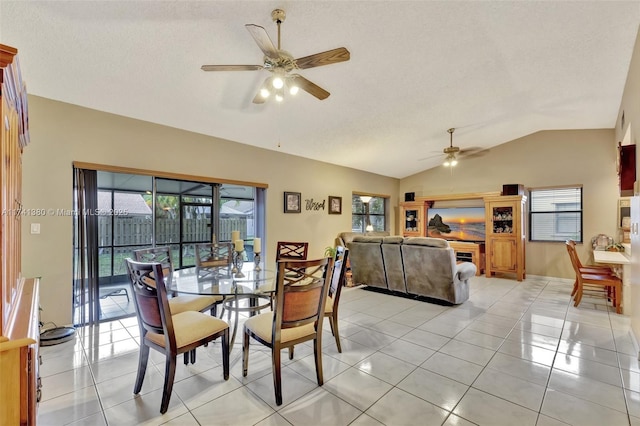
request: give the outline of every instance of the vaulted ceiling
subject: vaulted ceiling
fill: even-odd
[[[23,76],[30,94],[104,111],[397,178],[405,177],[442,163],[442,151],[449,143],[448,128],[456,128],[453,143],[462,148],[488,148],[540,130],[614,128],[640,20],[640,1],[544,1],[162,1],[0,1],[0,42],[18,48]],[[250,23],[264,27],[275,44],[278,34],[270,12],[279,7],[288,14],[282,25],[282,47],[297,58],[340,47],[350,50],[350,61],[298,71],[302,76],[332,93],[322,102],[304,91],[279,103],[271,100],[261,105],[251,103],[268,71],[203,72],[202,64],[263,64],[263,54],[244,25]]]

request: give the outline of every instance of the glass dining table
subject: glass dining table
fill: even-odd
[[[238,317],[241,312],[248,312],[251,316],[264,309],[271,308],[272,297],[275,290],[276,270],[262,269],[256,271],[253,263],[245,263],[240,271],[235,271],[232,265],[213,267],[191,267],[178,270],[172,274],[170,282],[167,287],[168,292],[173,292],[181,294],[220,296],[224,297],[222,317],[225,311],[229,312],[229,323],[231,314],[235,312],[230,347],[230,351],[234,344],[238,326]]]

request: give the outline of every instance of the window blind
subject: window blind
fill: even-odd
[[[565,187],[564,188],[542,189],[530,189],[530,234],[530,241],[564,241],[571,239],[578,242],[582,242],[582,187]]]

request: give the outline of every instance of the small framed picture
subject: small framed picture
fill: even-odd
[[[284,192],[284,213],[301,213],[301,193],[297,192]]]
[[[328,199],[329,208],[328,213],[331,214],[341,214],[342,212],[342,197],[333,196],[329,196]]]

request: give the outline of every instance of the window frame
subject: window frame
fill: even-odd
[[[569,185],[549,187],[533,188],[529,188],[528,207],[528,242],[535,242],[564,243],[567,239],[571,239],[578,243],[584,242],[584,234],[583,230],[584,224],[584,189],[582,185],[574,184],[576,185]],[[567,215],[577,215],[579,223],[579,235],[561,236],[556,239],[535,239],[535,222],[534,218],[546,215],[553,215],[554,217],[552,226],[554,235],[562,234],[559,229],[560,223],[562,219],[560,216]],[[579,203],[576,209],[568,210],[534,210],[534,200],[536,192],[552,192],[574,190],[579,193]],[[554,203],[557,204],[576,204],[567,202],[568,203]]]
[[[384,225],[383,229],[375,229],[371,232],[383,232],[388,230],[388,221],[389,197],[374,194],[354,193],[352,195],[352,232],[357,232],[366,233],[367,215],[369,218],[369,222],[373,225],[374,221],[371,221],[371,218],[379,218],[374,223],[379,223],[381,218]],[[361,196],[369,196],[373,198],[368,204],[377,199],[381,200],[383,204],[382,209],[382,213],[372,213],[370,208],[364,208],[364,204],[360,199]],[[358,231],[353,227],[355,217],[362,218],[360,219],[361,227]],[[360,212],[360,208],[362,205],[362,212]]]

